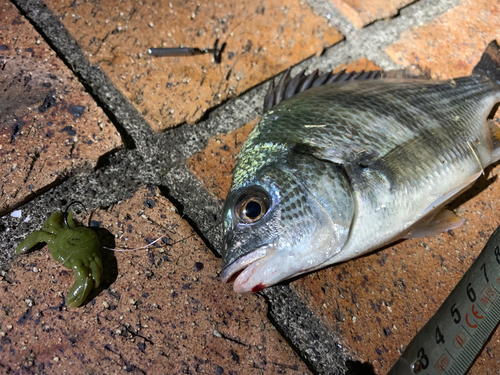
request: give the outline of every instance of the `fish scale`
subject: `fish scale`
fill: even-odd
[[[500,158],[498,131],[493,131],[488,119],[496,103],[500,101],[500,47],[492,41],[470,76],[444,81],[413,79],[359,79],[363,74],[350,75],[354,80],[322,85],[293,94],[298,80],[286,74],[275,93],[266,99],[267,104],[277,102],[254,128],[241,148],[233,174],[233,181],[224,206],[224,240],[222,281],[234,280],[235,292],[255,291],[283,280],[361,255],[402,238],[427,236],[458,227],[463,221],[443,206],[473,184],[486,167]],[[300,75],[299,81],[322,83],[318,78]],[[303,205],[299,210],[290,206],[299,196]]]

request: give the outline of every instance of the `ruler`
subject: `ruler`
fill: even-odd
[[[410,375],[417,374],[426,375],[443,374],[464,375],[469,368],[500,321],[500,227],[495,230],[482,251],[454,289],[435,314],[417,334],[406,348],[404,352],[387,375]]]

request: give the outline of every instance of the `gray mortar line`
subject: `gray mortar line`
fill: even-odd
[[[340,344],[338,337],[324,325],[297,294],[287,285],[278,285],[266,289],[261,292],[265,297],[269,305],[269,318],[278,329],[283,337],[287,338],[289,343],[315,374],[343,374],[347,372],[346,362],[352,360],[351,354]]]
[[[385,53],[385,49],[400,39],[401,34],[412,27],[421,26],[432,20],[445,12],[449,9],[459,4],[460,0],[421,0],[411,4],[400,10],[397,16],[389,20],[377,21],[361,29],[356,29],[329,0],[307,0],[308,4],[319,14],[328,19],[331,26],[336,27],[345,36],[345,40],[328,49],[320,58],[314,58],[310,66],[310,71],[317,69],[321,71],[328,71],[341,64],[365,57],[386,70],[392,70],[405,68],[395,62]]]
[[[24,14],[56,52],[61,59],[76,73],[81,81],[100,106],[104,108],[128,143],[133,143],[139,153],[134,153],[135,158],[145,166],[137,169],[135,179],[143,179],[144,184],[149,183],[168,187],[173,192],[172,197],[178,200],[186,208],[185,213],[197,222],[203,221],[203,217],[212,217],[212,210],[200,217],[198,208],[213,205],[213,199],[186,168],[175,168],[170,173],[166,172],[179,164],[184,165],[187,158],[194,153],[196,149],[205,144],[212,135],[221,132],[215,129],[216,121],[209,122],[207,128],[201,124],[195,127],[189,126],[181,126],[161,134],[155,134],[144,119],[128,101],[99,67],[90,63],[77,43],[57,18],[50,11],[46,5],[38,1],[28,0],[12,0]],[[119,180],[127,175],[128,163],[121,165],[124,173],[115,175]],[[154,173],[150,168],[155,164],[162,166],[163,173]],[[196,186],[196,194],[186,195],[186,181],[190,191]],[[93,202],[92,206],[107,205],[102,202]],[[81,192],[85,188],[85,184],[74,189]],[[120,154],[124,155],[130,154],[128,150]],[[212,129],[211,133],[207,134],[207,129]],[[236,99],[237,106],[240,99]],[[118,199],[124,198],[114,195]],[[181,176],[175,174],[180,172]]]
[[[99,67],[90,63],[77,43],[65,28],[44,3],[34,0],[12,0],[25,15],[66,64],[79,76],[80,80],[98,103],[105,110],[126,140],[130,137],[139,152],[135,157],[141,157],[143,164],[150,166],[156,163],[164,169],[163,174],[153,174],[149,168],[139,169],[136,178],[144,177],[144,182],[167,186],[171,192],[171,196],[182,204],[183,211],[197,223],[201,223],[202,227],[209,228],[213,226],[212,221],[206,219],[213,217],[213,209],[200,213],[200,207],[214,206],[214,200],[203,187],[185,167],[185,160],[196,152],[204,148],[209,138],[216,134],[229,131],[244,124],[257,116],[261,109],[261,105],[264,92],[261,86],[237,98],[230,100],[223,106],[225,110],[218,112],[216,108],[210,113],[208,121],[203,121],[195,126],[183,125],[160,134],[154,133],[145,120],[114,85]],[[220,236],[213,236],[212,241],[219,242]],[[128,170],[123,170],[124,176]],[[192,189],[197,189],[194,195]]]
[[[307,0],[308,4],[319,14],[327,18],[330,24],[338,29],[345,37],[344,41],[327,50],[324,55],[312,62],[310,69],[319,69],[323,71],[332,70],[335,66],[364,57],[374,62],[385,70],[392,70],[406,68],[394,62],[386,53],[385,49],[400,39],[401,33],[413,27],[422,26],[461,2],[457,0],[421,0],[413,3],[401,9],[398,15],[392,19],[377,21],[361,29],[356,29],[329,0]]]

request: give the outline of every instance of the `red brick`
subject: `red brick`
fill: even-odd
[[[489,42],[495,39],[500,39],[500,5],[497,1],[479,0],[462,0],[458,6],[451,9],[432,21],[422,26],[405,31],[398,42],[388,47],[386,51],[394,61],[405,66],[417,65],[431,73],[434,78],[445,79],[469,75]]]
[[[345,69],[347,73],[351,72],[370,71],[378,71],[382,70],[380,67],[371,61],[365,58],[361,58],[355,61],[337,66],[333,71],[334,73],[339,72]]]
[[[100,66],[119,89],[144,116],[155,131],[162,131],[183,122],[193,123],[199,120],[207,110],[244,91],[334,44],[343,38],[336,29],[328,26],[326,19],[314,14],[307,5],[296,0],[262,0],[258,2],[234,1],[202,2],[174,0],[163,0],[145,3],[134,1],[125,2],[114,0],[101,3],[48,0],[47,5],[57,15],[79,44],[91,62]],[[205,48],[212,47],[216,38],[220,38],[220,43],[228,42],[220,65],[213,63],[211,54],[191,57],[152,58],[146,55],[149,47],[170,47],[187,46]]]
[[[417,0],[330,0],[333,4],[337,6],[344,16],[358,28],[361,28],[375,21],[392,17],[398,14],[399,10],[400,9],[416,1]]]
[[[123,146],[120,136],[106,116],[87,93],[77,79],[45,42],[25,18],[21,16],[15,7],[8,2],[2,1],[0,7],[0,109],[2,115],[0,131],[0,175],[2,187],[0,199],[0,213],[4,213],[76,171],[90,171],[96,164],[100,156]]]
[[[27,255],[19,256],[6,276],[1,279],[0,298],[2,305],[0,316],[0,333],[2,337],[2,366],[15,372],[24,371],[59,373],[93,373],[108,374],[142,369],[145,373],[205,373],[216,374],[219,365],[225,374],[235,370],[240,374],[270,373],[304,374],[309,371],[268,320],[266,302],[257,295],[237,295],[217,278],[220,262],[185,221],[181,219],[170,202],[161,196],[157,188],[142,188],[131,199],[114,206],[108,210],[96,210],[91,219],[102,222],[101,233],[107,230],[116,236],[116,247],[139,247],[162,235],[169,239],[167,244],[133,252],[103,253],[105,288],[88,304],[79,308],[68,310],[60,303],[74,281],[73,273],[54,261],[45,248]]]
[[[217,135],[209,140],[206,148],[202,151],[193,155],[187,160],[186,165],[190,170],[203,184],[208,191],[214,196],[220,200],[224,200],[230,188],[232,177],[232,172],[241,146],[253,128],[260,118],[257,118],[242,127],[235,130],[225,135]]]

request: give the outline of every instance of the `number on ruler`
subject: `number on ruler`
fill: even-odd
[[[436,344],[445,343],[445,341],[444,337],[441,332],[439,326],[436,326]]]
[[[489,281],[489,279],[486,272],[486,266],[484,262],[483,265],[482,264],[481,269],[483,269],[486,282],[488,283]]]
[[[429,362],[428,358],[423,347],[421,347],[417,355],[419,360],[421,364],[421,368],[424,369],[428,368]]]
[[[458,324],[459,324],[461,320],[461,316],[459,311],[456,307],[456,302],[451,308],[451,314],[453,318],[455,323]]]
[[[476,298],[476,296],[475,292],[472,287],[472,283],[469,283],[467,286],[467,295],[470,301],[471,302],[475,302]]]

